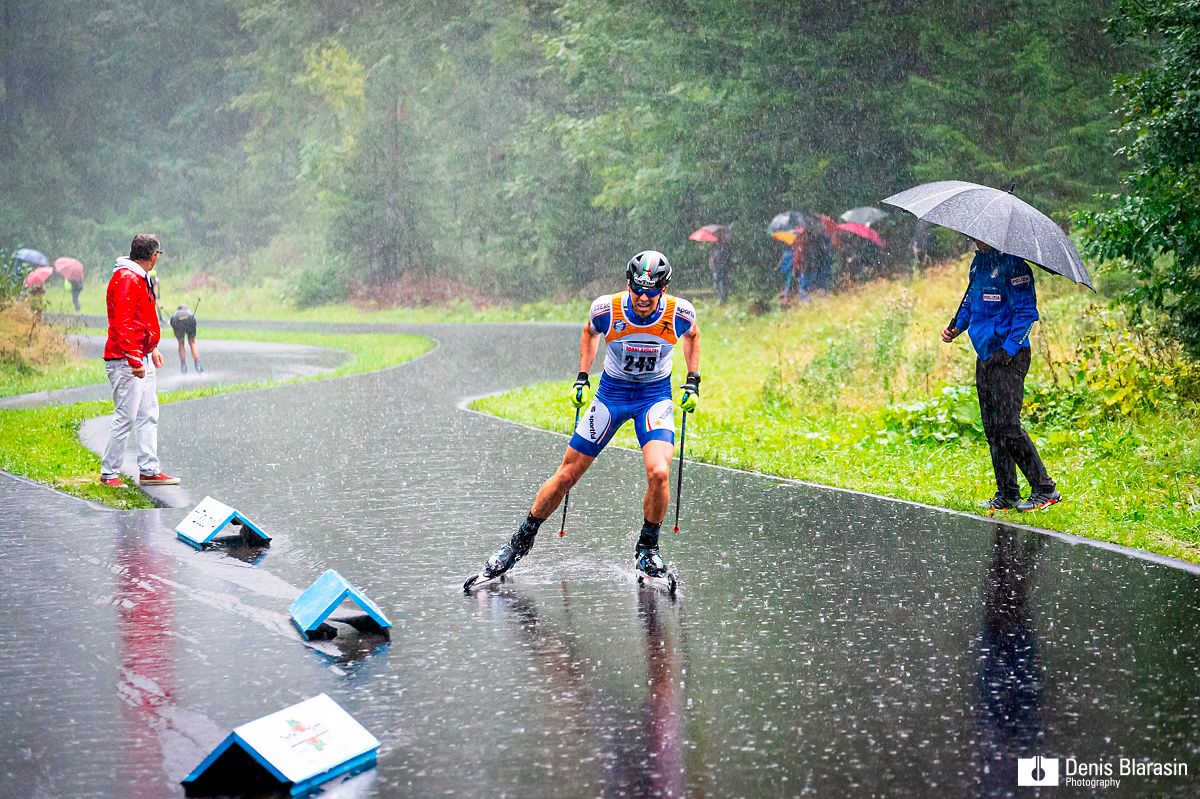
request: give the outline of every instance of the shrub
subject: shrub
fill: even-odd
[[[887,406],[879,415],[879,431],[875,437],[876,443],[889,444],[905,441],[918,444],[939,445],[961,440],[983,441],[985,437],[978,404],[973,387],[967,386],[945,386],[939,395],[924,401]]]

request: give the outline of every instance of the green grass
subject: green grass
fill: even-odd
[[[78,358],[53,364],[45,367],[17,367],[12,364],[0,363],[0,397],[4,397],[105,382],[106,378],[103,360]]]
[[[787,312],[752,317],[735,310],[701,307],[703,393],[699,412],[689,420],[687,446],[689,459],[976,513],[995,488],[986,442],[968,436],[944,442],[882,436],[881,414],[887,406],[938,396],[942,385],[972,385],[973,353],[964,339],[945,346],[936,337],[961,295],[964,266],[940,270],[913,281],[876,283]],[[1043,456],[1067,501],[1033,514],[1004,513],[1001,517],[1200,563],[1200,412],[1193,403],[1165,403],[1156,410],[1089,423],[1087,428],[1045,431],[1029,425]],[[1039,279],[1044,322],[1035,332],[1033,380],[1048,381],[1071,374],[1082,307],[1091,299],[1064,280]],[[564,381],[538,385],[478,401],[472,406],[497,416],[566,433],[572,417]],[[637,447],[631,429],[621,429],[616,444]],[[683,382],[677,365],[676,384]]]
[[[148,497],[127,480],[126,488],[110,488],[99,484],[100,459],[79,441],[78,430],[84,420],[112,412],[112,404],[108,400],[27,409],[0,410],[0,469],[34,480],[70,494],[117,508],[141,508],[154,507]],[[404,363],[428,351],[433,346],[430,340],[420,336],[388,334],[350,334],[336,335],[286,332],[214,330],[211,337],[330,347],[351,352],[352,359],[332,372],[279,382],[263,381],[162,393],[159,399],[162,404],[289,383],[305,382],[373,371]],[[61,388],[65,385],[47,385],[46,388]],[[73,374],[64,374],[64,379],[72,379]],[[99,378],[104,379],[102,364]]]
[[[163,280],[163,308],[172,309],[182,302],[196,308],[203,338],[210,330],[203,327],[206,320],[284,321],[334,323],[354,322],[393,323],[547,321],[574,321],[585,316],[590,299],[575,298],[562,301],[544,301],[519,305],[476,307],[465,297],[447,307],[400,307],[381,309],[365,309],[346,302],[303,309],[298,309],[282,298],[283,284],[281,280],[269,280],[253,285],[244,285],[234,289],[218,290],[208,289],[188,290],[182,287],[187,283],[187,276],[174,277],[164,269]],[[105,283],[89,277],[81,298],[82,313],[105,316]],[[47,312],[74,313],[69,291],[55,285],[46,295]]]

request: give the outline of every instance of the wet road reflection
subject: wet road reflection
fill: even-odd
[[[974,518],[688,464],[684,534],[663,536],[663,554],[681,576],[677,600],[638,586],[631,563],[641,516],[640,455],[607,451],[572,494],[570,536],[542,536],[508,583],[466,598],[460,583],[524,516],[533,491],[560,456],[565,439],[455,409],[460,398],[573,373],[576,326],[485,325],[435,328],[437,351],[387,372],[172,405],[159,432],[193,486],[245,512],[275,538],[268,553],[193,552],[170,532],[186,510],[122,513],[100,510],[9,478],[0,478],[8,579],[0,582],[0,599],[15,621],[0,627],[0,709],[10,721],[0,759],[0,795],[125,796],[144,782],[149,795],[182,795],[177,783],[230,728],[321,692],[328,693],[383,742],[377,769],[338,786],[338,796],[386,797],[475,794],[521,796],[1017,796],[1014,758],[1028,754],[1113,760],[1119,756],[1197,761],[1200,577],[1191,572]],[[395,625],[390,644],[345,631],[332,641],[302,642],[286,614],[289,603],[327,568],[335,568],[381,606]],[[1123,783],[1117,795],[1194,796],[1194,781],[1150,778]]]

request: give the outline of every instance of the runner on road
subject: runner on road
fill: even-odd
[[[635,550],[638,570],[654,578],[667,575],[659,549],[659,530],[669,504],[669,475],[675,440],[671,378],[673,350],[680,343],[688,372],[678,406],[687,414],[696,410],[699,394],[699,332],[694,308],[688,301],[665,293],[673,271],[666,256],[650,249],[637,253],[626,265],[627,290],[595,299],[580,339],[580,371],[569,392],[573,407],[586,410],[581,416],[559,468],[539,489],[527,519],[521,524],[508,543],[495,552],[484,567],[483,578],[492,579],[507,571],[531,550],[540,525],[549,518],[624,422],[633,420],[644,461],[648,485],[643,502],[643,525]],[[594,399],[589,399],[591,386],[588,372],[602,339],[607,344],[603,370]]]

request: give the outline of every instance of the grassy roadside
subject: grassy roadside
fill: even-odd
[[[240,286],[236,289],[185,288],[191,277],[167,274],[163,278],[163,308],[172,309],[181,302],[200,309],[197,314],[201,325],[201,335],[206,337],[212,328],[203,328],[204,321],[211,320],[277,321],[332,323],[354,322],[377,323],[504,322],[523,321],[575,321],[586,313],[590,299],[575,299],[564,302],[548,300],[520,305],[501,305],[477,307],[467,298],[457,299],[446,306],[366,308],[345,302],[300,309],[281,299],[284,285],[281,280],[266,280],[255,285]],[[81,313],[105,316],[105,283],[88,281],[81,297]],[[75,312],[71,304],[69,291],[60,286],[53,286],[46,296],[47,312],[70,314]]]
[[[961,295],[965,265],[936,270],[912,281],[875,283],[786,312],[752,317],[731,309],[701,308],[704,393],[699,411],[688,423],[688,454],[696,460],[979,513],[978,503],[996,490],[973,389],[973,353],[965,339],[943,346],[937,336]],[[1131,405],[1129,392],[1104,370],[1131,357],[1123,349],[1132,338],[1120,320],[1087,308],[1092,299],[1065,281],[1038,276],[1043,321],[1035,330],[1035,366],[1028,385],[1026,423],[1067,501],[1036,514],[1004,514],[1006,518],[1200,563],[1200,413],[1195,404],[1152,386],[1138,388],[1141,405]],[[475,402],[474,407],[498,416],[563,432],[570,418],[562,382],[535,386]],[[621,430],[616,443],[636,447],[631,431]],[[1084,379],[1094,382],[1083,395],[1077,384]]]
[[[86,419],[111,413],[111,401],[93,401],[65,405],[26,409],[0,409],[0,469],[34,480],[73,495],[121,509],[153,507],[147,497],[134,487],[110,488],[98,484],[100,458],[80,444],[78,427]],[[208,387],[159,394],[161,404],[288,383],[305,382],[379,370],[411,360],[428,351],[433,342],[420,336],[388,334],[353,334],[337,335],[266,331],[214,331],[211,337],[329,347],[350,352],[353,358],[333,372],[274,383],[266,381]],[[100,383],[105,380],[102,367],[99,372]],[[64,385],[51,385],[46,388],[60,388]]]

